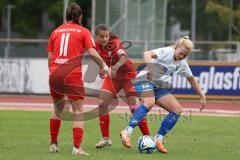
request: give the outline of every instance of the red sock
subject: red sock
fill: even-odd
[[[148,126],[147,120],[145,117],[138,125],[143,135],[150,135],[149,127]]]
[[[58,140],[59,129],[61,124],[61,120],[57,119],[50,119],[50,130],[51,140],[51,144],[55,143],[56,145]]]
[[[72,129],[73,135],[73,141],[74,145],[76,148],[80,148],[80,145],[82,141],[83,133],[83,129],[81,128],[74,128]]]
[[[99,122],[102,135],[102,137],[109,137],[109,132],[110,118],[109,114],[105,114],[107,115],[101,115],[99,118]]]

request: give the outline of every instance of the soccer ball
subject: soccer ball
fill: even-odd
[[[137,147],[140,153],[144,153],[149,154],[153,153],[154,149],[156,148],[156,144],[153,138],[147,135],[146,135],[139,137],[139,139],[137,141]]]

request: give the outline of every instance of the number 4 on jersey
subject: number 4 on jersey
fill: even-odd
[[[67,56],[68,44],[69,39],[70,35],[70,33],[63,33],[61,37],[60,50],[60,56]]]

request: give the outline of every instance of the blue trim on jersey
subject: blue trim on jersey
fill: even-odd
[[[169,94],[171,94],[170,90],[164,88],[160,88],[156,85],[153,83],[149,81],[140,81],[142,82],[138,82],[134,84],[135,89],[138,94],[140,95],[143,91],[147,91],[152,90],[154,91],[155,98],[156,100],[159,99],[159,98]]]

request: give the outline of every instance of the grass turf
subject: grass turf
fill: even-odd
[[[101,149],[96,149],[95,144],[100,138],[100,133],[98,123],[98,119],[94,119],[86,122],[84,136],[82,146],[86,151],[90,153],[90,157],[75,157],[71,155],[72,143],[72,137],[71,122],[63,122],[60,131],[59,142],[60,152],[57,154],[51,154],[48,152],[49,146],[49,120],[50,112],[15,111],[0,111],[0,159],[15,160],[15,159],[34,160],[46,160],[79,159],[101,159],[108,160],[112,159],[117,160],[157,159],[164,160],[207,160],[205,159],[217,160],[221,159],[228,160],[232,160],[239,159],[240,155],[240,124],[239,126],[240,118],[228,117],[200,117],[194,116],[189,120],[182,118],[173,130],[168,136],[165,147],[170,151],[168,155],[161,154],[155,151],[154,153],[149,155],[145,154],[140,154],[137,150],[135,146],[137,139],[140,135],[139,129],[136,129],[132,137],[132,142],[134,146],[131,150],[124,148],[121,144],[119,138],[119,132],[127,125],[129,117],[125,114],[112,114],[110,132],[113,143],[112,147]],[[161,123],[162,117],[154,116],[152,117],[148,117],[151,130],[151,133],[154,135]]]

